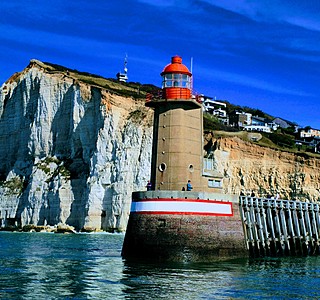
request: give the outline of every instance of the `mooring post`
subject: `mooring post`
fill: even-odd
[[[306,227],[305,223],[304,214],[305,207],[304,203],[300,202],[298,202],[299,210],[299,218],[301,226],[302,236],[302,245],[304,246],[303,251],[303,255],[309,254],[308,253],[309,245],[309,241]]]
[[[246,246],[247,250],[251,249],[249,247],[248,233],[247,229],[248,225],[248,221],[246,217],[245,216],[245,209],[247,209],[247,199],[242,196],[240,196],[240,214],[242,222],[244,234]]]
[[[260,251],[262,251],[265,256],[265,239],[264,234],[263,227],[261,219],[260,211],[261,211],[259,204],[259,202],[257,198],[254,199],[255,204],[256,218],[257,220],[258,232],[260,243],[261,244]]]
[[[250,196],[250,213],[252,224],[253,237],[254,237],[256,249],[257,250],[259,255],[260,255],[260,246],[258,234],[257,229],[257,223],[255,215],[255,209],[252,196],[251,198]]]
[[[276,254],[277,249],[276,242],[276,238],[275,234],[274,223],[272,211],[271,204],[271,200],[267,200],[267,217],[269,226],[271,231],[272,247],[271,251],[274,251]]]
[[[291,253],[289,239],[288,240],[288,235],[286,221],[286,217],[284,211],[284,201],[280,201],[279,206],[279,210],[281,225],[283,234],[283,238],[286,244],[286,247],[289,252],[290,253]]]
[[[293,246],[293,250],[291,246],[291,250],[293,251],[295,255],[297,250],[296,247],[296,237],[297,239],[295,232],[292,217],[292,207],[290,203],[288,202],[287,218],[289,230],[289,234],[291,238],[291,242]]]
[[[314,254],[318,251],[319,247],[319,240],[318,231],[316,226],[315,207],[316,205],[313,203],[310,204],[311,209],[310,210],[311,220],[311,224],[313,235],[312,234],[313,243],[313,247],[312,254]]]
[[[295,228],[297,233],[299,244],[299,252],[302,256],[303,254],[303,237],[302,226],[300,220],[301,214],[301,203],[299,203],[300,205],[298,206],[297,207],[297,202],[293,202],[294,212],[294,218]]]
[[[266,249],[268,254],[270,254],[270,235],[268,230],[267,221],[266,217],[267,217],[266,213],[266,209],[264,203],[265,205],[265,201],[269,201],[267,200],[259,199],[259,204],[261,208],[262,224],[263,229],[265,237],[265,243],[267,247]]]
[[[251,253],[254,253],[255,245],[255,241],[253,235],[253,230],[252,226],[253,226],[251,217],[249,203],[248,204],[248,199],[246,198],[245,214],[245,218],[247,227],[247,234],[248,232],[247,240],[248,238],[249,248],[247,248],[253,252]]]
[[[284,248],[283,237],[280,224],[279,215],[279,209],[277,205],[277,201],[275,200],[273,200],[274,212],[275,227],[277,234],[277,241],[278,241],[277,245],[280,246],[282,252],[283,255],[284,253]],[[280,249],[276,249],[279,250],[281,250]]]
[[[315,217],[316,229],[318,238],[317,241],[318,247],[318,251],[320,251],[320,222],[319,209],[319,205],[317,202],[314,206],[315,210]]]

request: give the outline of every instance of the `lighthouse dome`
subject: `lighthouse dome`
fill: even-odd
[[[185,74],[191,76],[192,74],[184,64],[182,64],[182,59],[180,56],[176,55],[171,58],[171,63],[166,66],[165,67],[162,72],[161,75],[167,74],[170,73],[176,73]]]

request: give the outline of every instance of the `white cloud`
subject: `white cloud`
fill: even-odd
[[[206,76],[206,80],[217,80],[222,81],[229,82],[235,85],[240,85],[258,89],[279,94],[286,94],[286,95],[306,97],[311,95],[303,91],[287,88],[271,82],[256,78],[240,74],[237,73],[211,69],[205,68],[198,66],[196,71],[202,76]]]
[[[266,1],[254,0],[231,0],[227,1],[213,0],[202,0],[212,5],[240,14],[257,21],[276,22],[283,23],[283,22],[310,30],[320,31],[320,21],[319,17],[320,3],[318,0],[301,1],[281,0],[270,0]]]
[[[290,24],[304,28],[310,30],[316,31],[320,31],[320,22],[318,17],[318,20],[314,20],[311,18],[305,18],[296,16],[292,17],[288,16],[290,17],[286,17],[286,21]]]

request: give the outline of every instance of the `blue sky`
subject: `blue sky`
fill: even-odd
[[[133,0],[110,1],[102,0],[53,0],[12,0],[0,2],[0,84],[6,81],[12,74],[25,68],[32,58],[107,77],[115,77],[116,73],[122,69],[124,57],[128,54],[128,71],[129,81],[161,85],[160,74],[164,66],[170,62],[171,56],[178,54],[183,57],[183,63],[189,67],[193,57],[194,88],[196,92],[228,101],[234,104],[260,109],[272,115],[296,122],[302,126],[310,126],[320,129],[320,89],[319,85],[320,73],[320,0],[303,1],[295,0]]]

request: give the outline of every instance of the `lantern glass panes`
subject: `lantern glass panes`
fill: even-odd
[[[162,76],[163,78],[162,86],[163,88],[172,87],[179,87],[186,88],[190,89],[191,85],[190,83],[191,81],[191,77],[185,74],[166,74]]]

